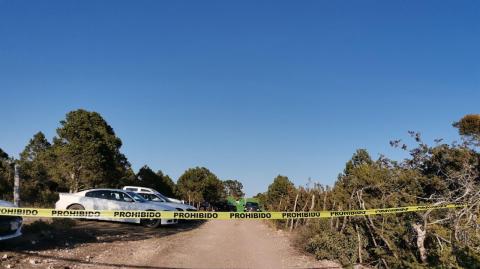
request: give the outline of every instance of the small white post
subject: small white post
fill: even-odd
[[[20,202],[20,180],[18,166],[19,165],[15,164],[14,169],[14,204],[17,206],[19,206]]]

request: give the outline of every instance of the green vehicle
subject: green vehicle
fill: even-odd
[[[237,210],[237,212],[258,212],[262,211],[262,208],[257,198],[240,198],[239,200],[235,200],[235,198],[230,196],[227,199],[229,203],[235,205]]]

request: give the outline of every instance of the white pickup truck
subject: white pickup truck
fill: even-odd
[[[128,191],[134,192],[138,194],[148,201],[160,203],[164,205],[170,206],[175,208],[180,211],[198,211],[195,207],[184,203],[180,200],[164,196],[164,195],[154,189],[150,188],[135,186],[126,186],[121,189]]]
[[[59,193],[59,199],[55,205],[55,209],[86,210],[132,210],[155,211],[176,211],[176,209],[167,205],[160,204],[147,201],[137,194],[133,192],[126,191],[118,189],[91,189],[75,193]],[[119,218],[100,218],[104,220],[126,222],[140,223],[148,227],[155,228],[161,225],[168,225],[175,224],[179,221],[175,219],[131,219],[127,218],[123,219]]]

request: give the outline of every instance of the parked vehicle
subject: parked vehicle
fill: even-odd
[[[159,197],[160,197],[167,202],[184,204],[186,203],[182,200],[179,200],[174,198],[168,197],[162,194],[154,189],[145,187],[133,186],[126,186],[122,189],[125,190],[130,191],[138,193],[148,193],[155,194]]]
[[[208,202],[206,201],[202,201],[204,202],[199,203],[199,210],[202,211],[211,211],[213,210],[213,206]]]
[[[213,208],[214,211],[221,212],[236,212],[236,206],[232,204],[225,200],[226,201],[221,201],[214,203]]]
[[[257,212],[261,211],[259,204],[255,202],[246,202],[245,207],[245,211],[248,212]]]
[[[20,236],[22,234],[21,231],[23,220],[21,217],[11,216],[0,216],[0,240],[4,240]],[[15,205],[11,203],[6,201],[0,200],[0,207],[15,207]]]
[[[147,201],[142,197],[135,193],[118,189],[91,189],[75,193],[59,193],[59,199],[54,207],[57,209],[85,210],[132,210],[155,211],[176,211],[176,209],[167,205]],[[175,219],[138,219],[100,218],[104,220],[126,222],[140,223],[148,227],[154,228],[163,225],[169,225],[179,222]]]
[[[141,187],[131,186],[125,186],[122,190],[130,191],[134,192],[143,197],[145,200],[153,202],[157,202],[173,207],[178,210],[181,211],[196,211],[198,210],[194,207],[187,204],[181,203],[181,201],[176,199],[170,198],[163,195],[154,189]],[[173,201],[179,201],[177,202],[171,202]]]

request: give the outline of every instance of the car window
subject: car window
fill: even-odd
[[[103,199],[110,199],[110,192],[108,191],[99,190],[97,191],[91,191],[86,193],[85,196],[87,197]]]
[[[139,202],[146,202],[145,198],[138,194],[134,192],[127,192],[128,195],[136,201]]]
[[[137,191],[137,188],[126,188],[127,191],[135,191],[133,192]]]
[[[110,199],[112,200],[126,202],[130,202],[134,200],[124,192],[113,191],[111,192],[110,193]]]
[[[153,194],[141,193],[138,194],[141,195],[145,200],[149,201],[160,202],[164,202],[164,200],[160,198]]]
[[[143,197],[144,199],[148,201],[152,201],[152,197],[148,194],[143,193],[139,193],[139,195]]]
[[[96,197],[97,193],[96,195],[97,191],[91,191],[89,192],[88,192],[84,195],[87,197]]]
[[[151,200],[151,201],[160,202],[165,202],[165,200],[160,197],[157,196],[153,194],[149,194],[149,196]]]
[[[155,194],[165,200],[169,200],[167,199],[169,198],[160,193],[157,193]]]

